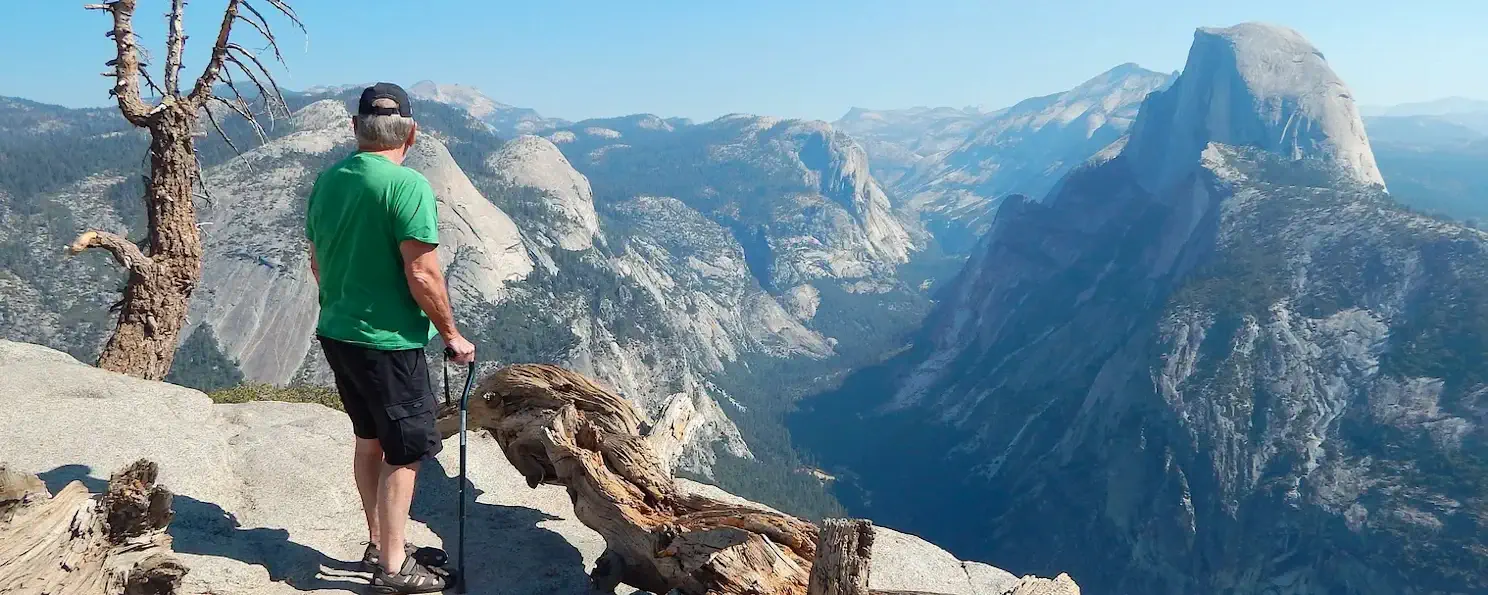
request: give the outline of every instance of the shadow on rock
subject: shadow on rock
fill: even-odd
[[[91,493],[103,493],[107,488],[107,480],[91,477],[91,467],[84,465],[71,464],[61,466],[37,475],[45,485],[47,490],[54,495],[67,485],[74,481],[80,481]]]
[[[229,558],[265,568],[272,581],[285,583],[300,590],[339,589],[356,589],[366,585],[366,574],[360,572],[360,561],[345,561],[337,560],[307,546],[291,541],[287,530],[279,528],[243,528],[235,516],[215,504],[177,495],[174,500],[175,517],[167,531],[173,538],[173,550],[183,553]]]
[[[532,508],[476,503],[482,492],[466,480],[467,516],[467,585],[471,593],[498,595],[578,594],[593,593],[581,553],[563,536],[538,524],[561,519]],[[168,529],[175,552],[229,558],[265,568],[272,581],[282,582],[300,590],[337,589],[360,591],[366,588],[367,575],[360,570],[358,561],[340,561],[291,540],[285,528],[244,528],[234,515],[216,504],[177,494],[172,504],[176,514]],[[437,459],[426,463],[420,471],[411,516],[437,534],[453,561],[458,554],[458,477],[450,477]],[[91,468],[84,465],[64,465],[38,475],[53,494],[73,481],[81,481],[91,492],[102,493],[108,481],[91,477]]]
[[[365,588],[367,575],[360,572],[359,561],[342,561],[331,558],[307,546],[290,541],[287,530],[275,528],[243,528],[235,516],[215,504],[176,494],[173,499],[175,515],[167,529],[173,541],[172,550],[181,553],[229,558],[265,568],[272,581],[282,582],[300,590],[336,589],[357,590]],[[91,468],[84,465],[65,465],[38,475],[53,494],[73,481],[81,481],[91,492],[102,493],[107,487],[107,481],[90,476]]]
[[[471,593],[502,595],[573,594],[592,593],[581,553],[561,535],[537,524],[560,519],[532,508],[477,503],[476,499],[482,492],[466,481],[467,514],[466,535],[468,550],[466,554],[467,587]],[[434,459],[424,464],[420,471],[411,516],[429,527],[442,541],[453,562],[458,554],[458,524],[457,510],[459,477],[449,477],[440,461]]]

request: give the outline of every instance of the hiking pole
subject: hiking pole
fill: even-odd
[[[458,503],[458,524],[457,581],[456,592],[462,594],[467,592],[465,576],[466,572],[465,562],[466,540],[465,533],[466,515],[467,451],[467,425],[468,401],[472,388],[476,362],[472,360],[468,365],[466,382],[460,399],[459,462]],[[446,403],[449,404],[448,360],[456,355],[453,350],[447,346],[445,350],[446,364],[444,372],[445,380]]]

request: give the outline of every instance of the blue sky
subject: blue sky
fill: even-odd
[[[472,84],[497,100],[570,119],[645,112],[706,119],[735,111],[832,120],[852,106],[883,108],[934,105],[1002,107],[1027,97],[1064,90],[1123,61],[1162,71],[1180,69],[1195,27],[1259,20],[1292,26],[1314,41],[1364,104],[1391,104],[1460,95],[1488,99],[1488,2],[1469,0],[1382,1],[1294,0],[1047,0],[1043,1],[869,0],[420,0],[297,0],[310,36],[281,27],[289,68],[280,81],[290,89],[380,79],[408,84],[421,79]],[[103,14],[82,10],[83,0],[6,0],[0,10],[0,94],[72,106],[105,105],[107,82],[98,75],[111,50]],[[188,6],[189,66],[197,66],[226,0],[192,0]],[[160,46],[167,0],[140,0],[141,34]]]

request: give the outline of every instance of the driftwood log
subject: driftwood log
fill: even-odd
[[[675,589],[685,595],[805,595],[819,532],[813,524],[798,518],[694,495],[680,490],[641,435],[641,420],[629,402],[582,376],[552,365],[518,365],[505,368],[484,379],[470,399],[470,427],[490,430],[508,459],[533,487],[543,483],[566,486],[578,519],[604,537],[607,547],[590,576],[598,590],[612,591],[620,582],[655,593],[668,593]],[[457,417],[445,410],[439,426],[446,437],[458,431]]]
[[[629,402],[583,376],[555,366],[524,364],[506,367],[483,379],[470,398],[469,428],[490,430],[509,460],[533,488],[545,483],[565,486],[579,520],[605,538],[607,546],[590,575],[595,588],[609,594],[621,583],[658,594],[707,595],[936,595],[931,593],[868,590],[874,533],[871,522],[859,520],[828,520],[820,530],[810,522],[788,515],[699,496],[681,489],[641,434],[642,421]],[[1025,577],[1010,593],[1014,595],[1078,595],[1078,589],[1065,574],[1054,580]],[[458,431],[458,412],[448,406],[439,414],[439,429],[446,439]]]
[[[175,592],[187,570],[170,550],[170,537],[163,531],[173,516],[171,491],[155,484],[158,471],[156,464],[141,459],[113,476],[104,495],[91,495],[81,482],[73,482],[51,497],[37,477],[0,468],[0,592],[30,595],[167,595]]]

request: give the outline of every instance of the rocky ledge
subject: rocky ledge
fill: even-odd
[[[19,471],[38,474],[52,493],[75,480],[100,493],[109,473],[143,457],[160,464],[159,482],[175,492],[175,518],[169,527],[173,548],[190,569],[179,592],[248,595],[361,592],[366,577],[356,568],[365,536],[358,498],[350,479],[352,435],[345,415],[316,404],[268,402],[217,404],[198,391],[164,383],[139,380],[85,366],[64,353],[33,345],[0,340],[0,428],[0,460]],[[470,436],[469,491],[476,497],[468,521],[471,593],[520,594],[589,593],[588,571],[605,547],[602,538],[576,520],[568,496],[556,485],[530,489],[487,434]],[[916,537],[878,527],[871,585],[874,590],[932,592],[952,595],[1079,594],[1067,576],[1054,580],[1016,577],[992,566],[962,561]],[[456,532],[457,448],[454,440],[420,476],[410,538],[419,543],[438,545]],[[683,482],[684,487],[719,498],[734,498],[712,486]],[[616,593],[640,593],[622,585]]]

